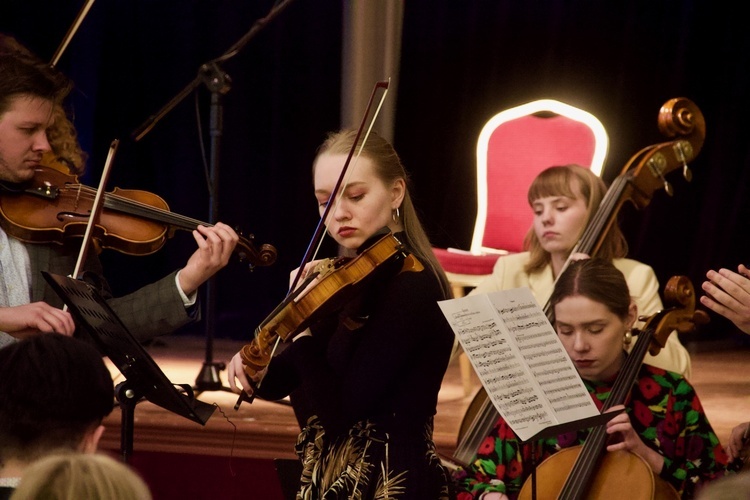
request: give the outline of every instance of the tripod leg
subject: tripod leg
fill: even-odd
[[[121,408],[121,454],[123,462],[130,463],[133,451],[134,417],[135,406],[140,398],[133,390],[129,388],[127,382],[122,382],[116,386],[116,396]]]

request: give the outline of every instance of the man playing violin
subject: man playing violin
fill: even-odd
[[[65,128],[65,119],[60,119],[62,102],[72,86],[67,78],[17,45],[14,40],[0,35],[0,183],[13,184],[31,180],[44,155],[53,149],[50,143],[51,132],[56,132],[56,138]],[[198,247],[183,268],[126,296],[114,299],[102,274],[102,267],[95,252],[89,252],[82,276],[97,287],[125,324],[140,341],[173,331],[198,318],[197,288],[227,264],[239,239],[235,231],[225,224],[218,223],[212,227],[199,226],[192,232]],[[69,275],[75,268],[79,250],[73,245],[27,243],[8,235],[2,227],[4,219],[0,218],[0,347],[37,333],[74,334],[75,326],[69,313],[60,309],[63,305],[60,299],[46,284],[40,272],[44,270],[54,274]]]

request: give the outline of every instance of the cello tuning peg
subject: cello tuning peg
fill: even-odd
[[[666,193],[670,196],[673,196],[674,192],[672,186],[668,181],[664,180],[664,189]]]
[[[704,311],[699,309],[694,311],[693,322],[697,325],[704,325],[710,323],[710,316]]]
[[[683,164],[683,176],[687,182],[691,182],[692,180],[692,172],[686,163],[684,166]]]

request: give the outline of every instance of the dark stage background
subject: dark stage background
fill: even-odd
[[[741,14],[709,1],[619,2],[568,1],[490,1],[412,0],[406,2],[394,141],[413,177],[415,198],[436,246],[469,247],[475,212],[474,169],[476,139],[484,122],[500,110],[539,98],[555,98],[591,112],[603,122],[611,142],[603,176],[610,183],[638,150],[667,139],[657,131],[658,108],[673,96],[692,99],[705,115],[707,134],[701,154],[691,164],[695,178],[688,184],[677,174],[670,177],[676,194],[657,193],[645,211],[624,207],[620,219],[631,247],[631,256],[652,265],[663,285],[671,275],[686,274],[698,289],[707,269],[750,263],[750,244],[746,235],[748,216],[748,127],[746,94],[750,81],[750,41]],[[252,330],[285,295],[289,271],[299,264],[318,221],[310,186],[310,167],[314,152],[327,131],[338,128],[341,86],[342,2],[331,0],[296,0],[223,68],[232,77],[232,88],[226,97],[220,168],[219,219],[255,234],[257,243],[272,243],[279,251],[277,264],[248,273],[242,264],[233,263],[217,277],[219,292],[219,337],[250,338]],[[207,184],[196,123],[197,107],[207,148],[208,92],[201,86],[137,143],[127,142],[129,135],[196,77],[199,65],[223,53],[269,10],[273,2],[228,0],[101,0],[95,4],[58,65],[77,83],[70,102],[83,146],[91,155],[84,181],[96,186],[109,144],[115,137],[124,140],[109,185],[150,191],[163,196],[174,212],[203,220],[208,218]],[[14,35],[43,58],[50,59],[82,4],[65,0],[4,0],[0,5],[0,30]],[[180,266],[195,247],[190,234],[179,233],[154,255],[139,258],[106,251],[103,257],[113,289],[123,294]],[[696,338],[745,342],[729,322],[712,314],[712,322]]]

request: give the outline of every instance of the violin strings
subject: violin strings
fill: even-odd
[[[199,225],[209,225],[204,222],[174,213],[168,210],[163,209],[135,200],[118,195],[107,193],[105,196],[105,206],[115,210],[119,210],[134,215],[140,215],[146,218],[150,218],[162,222],[174,225],[180,225],[187,229],[193,229]],[[83,185],[69,185],[69,189],[77,193],[95,196],[96,189]],[[61,194],[71,196],[79,197],[78,194],[73,195],[65,189],[61,189]],[[88,200],[91,198],[83,197]]]

